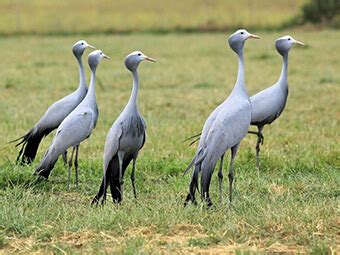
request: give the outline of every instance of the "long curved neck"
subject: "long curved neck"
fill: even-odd
[[[84,70],[81,56],[76,56],[77,61],[79,66],[79,77],[80,75],[79,87],[77,88],[81,89],[85,89],[86,88],[87,90],[86,77],[85,79],[85,74]]]
[[[137,108],[138,91],[139,86],[139,82],[137,70],[133,71],[132,70],[133,78],[133,86],[132,91],[128,104],[128,106],[133,106],[131,107]]]
[[[238,73],[236,83],[234,87],[234,90],[239,92],[244,93],[248,96],[245,81],[244,64],[243,54],[243,50],[242,49],[237,52],[239,58]]]
[[[90,83],[87,95],[86,96],[84,100],[85,102],[85,99],[89,102],[92,102],[96,103],[96,99],[95,86],[96,70],[96,68],[92,68],[94,69],[91,69],[91,74]]]
[[[288,85],[287,81],[288,65],[288,53],[287,53],[283,55],[283,63],[281,72],[278,82],[283,85],[286,86]]]

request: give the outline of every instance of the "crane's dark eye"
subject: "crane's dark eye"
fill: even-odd
[[[141,56],[141,53],[138,53],[138,56]]]
[[[288,38],[289,42],[291,39],[292,38]]]
[[[245,32],[241,32],[242,36],[244,33]]]
[[[100,54],[102,55],[104,53],[101,52]]]
[[[82,45],[84,45],[83,41],[81,44]]]

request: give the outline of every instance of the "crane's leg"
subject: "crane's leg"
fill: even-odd
[[[76,181],[76,187],[78,190],[78,175],[79,177],[78,172],[78,155],[79,145],[77,145],[76,148],[75,160],[74,163],[75,167]]]
[[[119,166],[119,181],[121,197],[123,197],[123,179],[122,181],[123,175],[123,164],[124,156],[125,152],[121,151],[118,152]]]
[[[229,172],[228,176],[229,180],[229,198],[230,204],[232,201],[232,187],[234,179],[234,160],[236,156],[238,148],[239,148],[239,144],[238,144],[231,148],[231,159],[229,168]]]
[[[64,163],[65,167],[66,166],[68,162],[67,159],[67,149],[63,154],[62,152],[62,156]]]
[[[263,144],[263,140],[264,140],[262,133],[263,126],[259,126],[258,129],[258,135],[257,133],[258,137],[256,147],[256,165],[258,170],[260,169],[259,162],[260,145],[261,144]]]
[[[135,170],[136,162],[138,154],[138,152],[133,158],[133,163],[131,175],[131,179],[133,190],[134,195],[135,199],[137,199],[135,185]]]
[[[73,157],[75,149],[75,147],[73,147],[70,159],[68,163],[68,177],[67,190],[71,189],[70,188],[70,182],[71,172]]]
[[[223,155],[221,157],[220,161],[220,165],[218,174],[219,182],[219,191],[220,199],[220,203],[221,205],[223,201],[222,200],[222,189],[223,173],[223,162],[225,153],[223,153]]]

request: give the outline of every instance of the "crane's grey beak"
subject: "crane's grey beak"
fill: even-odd
[[[97,48],[93,46],[88,44],[87,47],[88,48],[94,49],[95,50]]]
[[[110,60],[111,58],[108,56],[104,54],[103,53],[103,58]]]
[[[306,45],[302,42],[298,41],[294,39],[293,43],[298,44],[304,46]]]
[[[248,36],[248,40],[250,38],[256,39],[260,39],[261,37],[253,34],[249,34]]]
[[[156,60],[150,57],[146,56],[145,55],[144,59],[152,62],[156,62]]]

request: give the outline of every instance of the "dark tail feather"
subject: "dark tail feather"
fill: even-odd
[[[106,200],[106,190],[108,186],[109,181],[111,178],[111,170],[109,167],[105,173],[105,176],[103,177],[102,182],[100,186],[99,190],[95,197],[93,199],[91,203],[91,205],[97,205],[101,197],[103,197],[102,203],[103,205]],[[105,188],[104,185],[104,181],[105,183]]]
[[[120,203],[122,200],[122,193],[120,187],[124,184],[119,182],[119,163],[118,156],[115,156],[116,160],[115,159],[115,164],[112,165],[112,175],[110,179],[110,187],[112,198],[114,203]],[[122,170],[123,170],[122,177],[123,178],[126,169],[133,158],[133,155],[131,155],[131,156],[123,161]],[[110,163],[109,166],[110,168]]]
[[[190,137],[189,137],[182,141],[185,142],[186,142],[198,137],[198,141],[199,139],[199,138],[201,134],[202,133],[199,133],[194,135]]]
[[[17,147],[21,145],[22,145],[17,158],[17,162],[19,162],[22,164],[29,164],[33,162],[37,153],[38,148],[41,141],[43,137],[49,134],[52,130],[46,130],[42,132],[37,132],[34,127],[25,135],[19,138],[12,141],[10,142],[14,142],[19,141],[15,146]]]
[[[209,191],[212,174],[216,165],[216,162],[215,164],[211,163],[207,163],[206,165],[205,163],[202,169],[201,186],[201,195],[204,201],[206,201],[207,205],[210,206],[212,205],[209,194]]]
[[[47,180],[59,156],[55,151],[53,148],[49,148],[49,150],[45,153],[44,157],[41,162],[37,167],[34,173],[45,178]]]
[[[198,181],[200,169],[200,164],[197,165],[195,165],[195,169],[194,169],[191,181],[189,187],[189,192],[186,199],[184,203],[184,206],[186,206],[190,201],[195,204],[196,204],[195,193],[197,188],[198,191]]]
[[[200,140],[200,137],[197,138],[191,142],[190,142],[189,146],[191,146],[195,143]]]
[[[106,190],[109,184],[113,201],[114,203],[118,203],[122,201],[122,196],[120,188],[121,186],[119,182],[119,162],[118,157],[116,154],[111,160],[109,163],[108,167],[106,170],[106,175],[103,177],[101,185],[98,192],[94,198],[91,203],[93,205],[98,203],[103,196],[103,201],[105,201],[106,197]],[[123,176],[126,169],[133,157],[132,156],[124,160],[123,165]],[[104,189],[104,181],[106,182],[105,187]]]
[[[18,141],[22,139],[24,140],[22,141],[18,144],[15,145],[16,147],[22,143],[31,131],[31,129],[28,133],[16,139],[12,140],[6,143],[13,143]]]
[[[182,176],[185,176],[186,174],[193,165],[194,165],[196,157],[195,156],[184,171]]]

